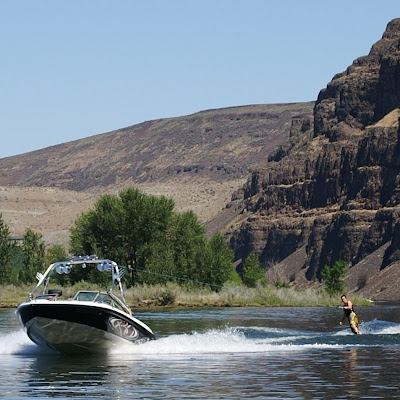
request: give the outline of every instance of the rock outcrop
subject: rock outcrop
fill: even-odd
[[[241,191],[236,193],[229,207],[238,207],[243,209],[240,219],[236,219],[227,230],[238,260],[243,260],[253,249],[259,255],[263,266],[269,270],[297,252],[300,256],[295,259],[291,256],[291,263],[295,263],[309,281],[317,280],[324,265],[331,265],[338,259],[346,260],[352,267],[382,246],[391,242],[384,257],[380,259],[380,268],[387,266],[400,246],[398,236],[400,229],[400,133],[399,129],[400,103],[400,18],[390,22],[381,40],[373,45],[369,55],[356,59],[346,71],[335,76],[325,89],[321,91],[315,104],[313,118],[297,118],[293,120],[289,140],[270,156],[265,169],[254,172]]]

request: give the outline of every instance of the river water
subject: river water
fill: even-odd
[[[353,335],[348,327],[340,327],[338,323],[342,316],[342,310],[334,308],[226,308],[172,309],[137,311],[134,315],[149,325],[157,336],[157,340],[134,346],[125,347],[107,356],[65,356],[46,353],[30,341],[19,326],[14,310],[0,308],[0,398],[15,399],[48,398],[71,399],[313,399],[400,399],[400,304],[379,303],[373,307],[357,308],[363,335]]]

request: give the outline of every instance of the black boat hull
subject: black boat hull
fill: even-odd
[[[21,324],[25,329],[30,339],[37,344],[62,353],[79,353],[83,352],[96,353],[101,353],[122,345],[139,343],[156,338],[151,330],[141,321],[117,309],[97,303],[85,304],[81,302],[67,302],[33,301],[19,305],[16,312]]]

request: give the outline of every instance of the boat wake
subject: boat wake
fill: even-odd
[[[195,332],[188,334],[176,334],[153,341],[144,343],[135,348],[130,350],[132,353],[144,355],[177,354],[226,354],[283,352],[300,351],[312,348],[318,349],[335,348],[400,345],[400,324],[383,321],[375,320],[360,325],[360,329],[363,331],[363,335],[353,335],[349,329],[331,332],[304,331],[279,328],[257,327],[232,327],[216,330],[209,330],[202,332]],[[126,348],[116,352],[123,354],[127,352]]]
[[[39,347],[32,342],[30,340],[22,329],[8,333],[4,335],[0,338],[0,354],[5,355],[9,354],[18,355],[24,355],[47,354],[51,353]]]
[[[241,326],[172,335],[135,345],[126,345],[112,351],[111,355],[128,355],[151,356],[168,354],[172,355],[203,354],[226,354],[282,352],[299,351],[312,348],[319,349],[378,346],[389,346],[400,345],[400,324],[375,319],[360,325],[361,335],[353,335],[348,327],[330,332],[322,332],[280,328],[258,327],[245,327]],[[0,354],[28,355],[51,354],[51,352],[35,345],[27,338],[25,332],[20,330],[4,335],[0,340]]]
[[[360,325],[360,329],[363,328],[363,333],[375,335],[400,335],[400,324],[375,319]]]

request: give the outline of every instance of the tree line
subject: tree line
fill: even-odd
[[[76,255],[88,255],[95,254],[99,257],[112,259],[125,268],[128,273],[124,278],[127,285],[164,283],[172,281],[188,285],[205,285],[217,291],[227,282],[238,284],[243,283],[249,286],[255,286],[258,281],[265,282],[264,272],[255,253],[251,253],[245,261],[242,276],[237,275],[233,261],[235,255],[223,236],[218,232],[208,239],[204,227],[192,211],[178,213],[174,211],[174,201],[164,196],[148,195],[132,187],[120,191],[117,195],[107,194],[100,196],[93,208],[81,214],[70,230],[69,253]],[[68,252],[62,246],[54,245],[47,250],[42,236],[28,228],[26,232],[19,243],[12,239],[8,228],[0,213],[0,284],[34,283],[37,271],[43,272],[51,262],[66,260]],[[99,280],[98,275],[90,276],[84,269],[67,275],[60,275],[58,279],[62,285],[74,284],[82,280]]]

